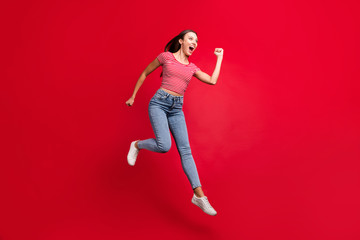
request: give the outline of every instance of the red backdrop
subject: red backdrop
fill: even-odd
[[[360,188],[359,67],[359,8],[356,1],[284,1],[82,1],[10,1],[1,4],[2,40],[1,95],[0,239],[33,239],[46,240],[69,239],[176,239],[360,239]],[[184,108],[193,152],[205,193],[218,212],[216,217],[208,216],[190,202],[192,191],[184,173],[175,146],[165,155],[142,150],[135,167],[128,166],[125,158],[131,140],[153,137],[147,111],[148,102],[160,85],[160,68],[149,75],[139,92],[133,107],[126,107],[125,102],[131,95],[136,81],[146,66],[163,50],[166,43],[181,31],[189,28],[198,32],[199,47],[190,60],[211,75],[216,61],[214,48],[224,48],[224,58],[218,85],[207,85],[193,78],[185,95]]]

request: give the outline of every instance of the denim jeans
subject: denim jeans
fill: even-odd
[[[144,140],[140,140],[138,143],[138,149],[146,149],[155,152],[164,153],[170,150],[171,146],[171,141],[170,130],[174,138],[180,156],[183,169],[191,185],[192,189],[201,186],[196,166],[191,151],[184,114],[182,110],[183,102],[183,96],[174,96],[160,89],[159,89],[151,99],[148,108],[150,121],[156,138],[152,138]]]

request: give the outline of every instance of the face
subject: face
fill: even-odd
[[[192,55],[192,54],[195,50],[197,48],[197,44],[198,40],[197,35],[193,32],[189,32],[184,35],[184,39],[180,39],[179,41],[182,45],[181,46],[183,52],[188,56]]]

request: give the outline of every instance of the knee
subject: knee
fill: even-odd
[[[169,151],[171,147],[171,142],[169,142],[159,145],[159,152],[161,153],[165,153]]]
[[[185,147],[179,147],[178,149],[181,156],[185,156],[192,155],[191,148],[187,146]]]

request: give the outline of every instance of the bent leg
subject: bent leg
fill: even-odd
[[[149,111],[149,116],[152,127],[156,138],[152,138],[144,140],[140,140],[137,144],[139,149],[146,149],[155,152],[164,153],[170,150],[171,144],[171,139],[169,130],[169,126],[167,116],[165,111],[160,108],[162,107],[156,104],[150,103],[148,111]]]
[[[201,186],[195,162],[192,155],[190,146],[188,136],[187,128],[183,111],[181,111],[169,117],[169,126],[175,140],[178,151],[179,152],[183,169],[193,189]]]

